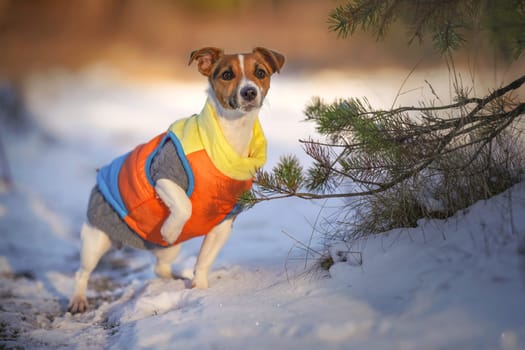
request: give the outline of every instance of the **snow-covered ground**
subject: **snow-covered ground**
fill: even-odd
[[[448,220],[421,221],[418,228],[399,230],[353,244],[350,250],[362,253],[363,265],[356,264],[353,256],[332,266],[329,272],[306,269],[305,254],[296,240],[307,244],[312,239],[313,225],[323,204],[293,199],[262,203],[237,218],[232,237],[219,256],[210,277],[210,290],[190,290],[185,280],[156,280],[152,271],[153,258],[146,252],[127,249],[111,251],[101,262],[91,279],[89,295],[91,306],[86,314],[74,315],[65,312],[79,258],[79,232],[96,169],[123,152],[163,131],[172,120],[201,110],[206,82],[134,83],[101,67],[75,74],[55,72],[31,80],[26,87],[27,101],[37,126],[32,131],[18,132],[0,128],[17,186],[13,190],[0,192],[0,348],[235,349],[488,349],[516,350],[525,348],[525,245],[525,199],[525,182],[490,200],[478,203]],[[313,126],[302,122],[302,110],[311,97],[367,96],[373,105],[389,107],[404,77],[386,72],[369,76],[276,77],[260,118],[269,141],[269,167],[284,153],[302,154],[297,139],[313,134]],[[187,243],[173,268],[189,276],[201,242],[196,240]],[[420,82],[440,75],[439,71],[415,78],[403,88],[419,98],[426,86]],[[446,83],[433,89],[446,92]],[[313,235],[314,249],[320,237]],[[391,84],[384,84],[385,76],[390,78]]]

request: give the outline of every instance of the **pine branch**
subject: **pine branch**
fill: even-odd
[[[401,107],[390,111],[372,111],[371,107],[367,105],[365,113],[355,111],[363,109],[363,104],[354,99],[347,103],[338,100],[332,108],[319,101],[314,101],[314,108],[309,109],[309,119],[326,126],[323,113],[327,112],[331,122],[338,113],[351,111],[351,116],[339,115],[345,122],[334,121],[335,124],[344,125],[348,124],[348,128],[337,137],[328,143],[311,140],[302,140],[306,153],[315,161],[305,174],[297,159],[293,157],[284,157],[272,172],[258,172],[255,181],[256,185],[249,199],[251,203],[291,197],[308,199],[347,198],[373,195],[384,192],[417,175],[444,157],[466,148],[477,147],[470,158],[465,161],[464,168],[468,166],[478,158],[486,147],[518,118],[525,114],[525,103],[515,103],[508,95],[525,84],[525,75],[481,98],[465,98],[455,103],[442,106]],[[339,185],[347,180],[358,185],[356,191],[348,192],[336,192]],[[404,114],[409,111],[424,113],[423,123],[417,123]],[[453,117],[447,116],[437,116],[431,113],[444,113],[457,110],[461,115]],[[314,193],[300,190],[304,187],[321,192]],[[361,140],[350,144],[345,137]],[[470,138],[466,142],[461,140],[466,137]],[[369,122],[365,122],[362,118],[368,118]],[[352,105],[360,108],[347,108]],[[381,128],[382,122],[387,127]],[[343,105],[342,109],[336,108]]]

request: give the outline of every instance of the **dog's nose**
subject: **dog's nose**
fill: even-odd
[[[247,101],[253,101],[257,96],[257,91],[254,87],[250,86],[248,86],[241,89],[240,94],[243,99]]]

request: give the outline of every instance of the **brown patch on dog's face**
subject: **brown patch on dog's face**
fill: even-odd
[[[273,73],[279,72],[284,63],[284,56],[274,51],[258,47],[248,54],[223,55],[222,50],[215,48],[204,48],[193,52],[190,58],[190,63],[194,60],[198,60],[198,67],[200,72],[207,77],[219,103],[226,109],[239,110],[246,112],[261,106],[270,86],[270,78]]]
[[[213,70],[212,75],[209,76],[209,82],[218,100],[225,109],[236,109],[238,106],[238,102],[236,98],[236,95],[244,75],[239,55],[227,55],[218,61]]]

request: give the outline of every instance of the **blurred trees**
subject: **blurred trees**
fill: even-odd
[[[184,78],[192,77],[193,70],[187,69],[187,60],[189,53],[199,47],[212,45],[222,47],[227,51],[248,50],[256,46],[265,46],[286,53],[290,64],[288,70],[315,68],[342,64],[349,45],[338,45],[336,38],[326,38],[325,19],[317,14],[329,11],[330,3],[324,0],[231,0],[221,1],[199,0],[46,0],[0,0],[0,77],[17,78],[54,68],[78,69],[93,63],[103,62],[138,77],[149,74],[171,78]]]
[[[378,45],[367,36],[356,33],[351,41],[342,41],[333,36],[326,36],[326,18],[319,14],[328,12],[333,6],[332,2],[324,0],[228,0],[224,1],[202,0],[45,0],[0,0],[0,77],[22,79],[30,74],[57,68],[78,69],[93,63],[106,63],[135,77],[151,75],[170,78],[191,78],[193,71],[186,68],[187,55],[197,47],[213,45],[230,50],[249,50],[255,46],[266,46],[285,53],[288,60],[286,72],[315,70],[324,68],[350,70],[368,69],[382,66],[410,68],[421,57],[416,48],[406,48],[404,44],[404,29],[392,28],[387,45]],[[431,64],[437,61],[426,59]]]

